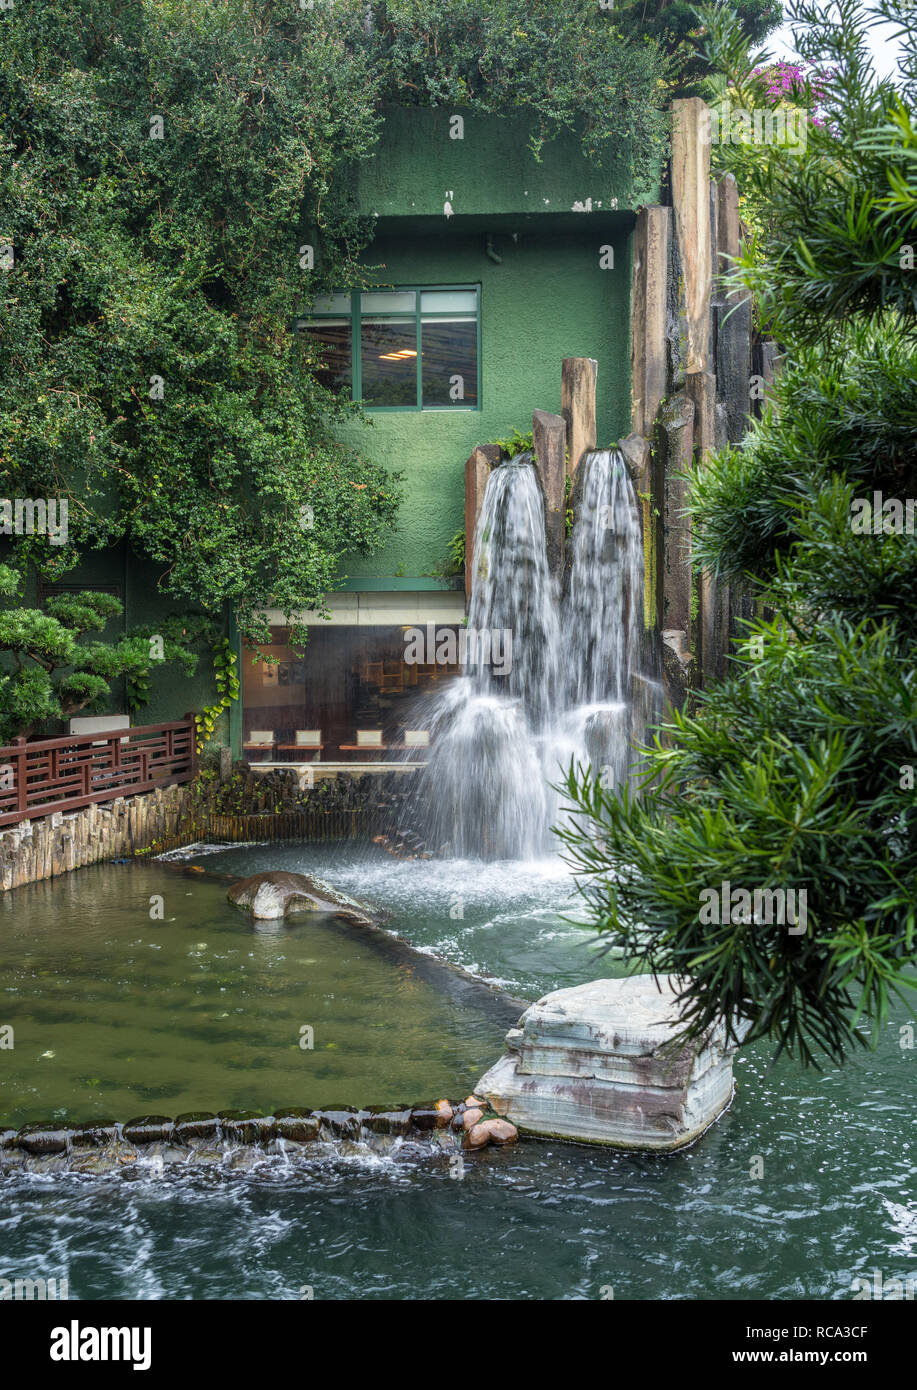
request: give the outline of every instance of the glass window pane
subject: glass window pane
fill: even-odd
[[[421,306],[423,313],[475,312],[477,307],[477,295],[475,290],[463,291],[422,291]]]
[[[324,313],[339,314],[350,314],[351,308],[351,300],[348,292],[339,294],[320,296],[316,298],[311,313],[316,314]]]
[[[414,313],[416,308],[416,291],[386,291],[380,292],[362,293],[361,298],[362,313],[378,314],[404,312]]]
[[[329,390],[350,393],[352,380],[352,350],[351,324],[349,320],[328,320],[300,321],[297,325],[301,337],[307,340],[310,348],[319,351],[322,365],[313,371],[316,379]]]
[[[248,761],[287,763],[393,761],[425,762],[431,740],[427,707],[418,704],[418,696],[436,692],[461,673],[457,664],[406,662],[406,627],[312,626],[305,652],[290,647],[288,628],[271,627],[271,644],[258,647],[261,656],[275,659],[242,662],[244,741]],[[456,625],[436,623],[437,642],[447,632],[457,636]]]
[[[473,320],[423,322],[421,333],[422,345],[422,402],[424,406],[456,406],[475,407],[477,403],[477,323]]]
[[[364,320],[361,326],[362,398],[367,405],[417,407],[417,354],[416,325],[414,321]]]

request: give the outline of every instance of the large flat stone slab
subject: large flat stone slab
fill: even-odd
[[[532,1005],[506,1037],[507,1052],[481,1079],[474,1091],[525,1133],[640,1150],[669,1151],[693,1142],[727,1108],[733,1096],[732,1045],[727,1045],[723,1026],[700,1044],[671,1046],[678,1029],[675,978],[640,976],[591,983],[553,992]]]

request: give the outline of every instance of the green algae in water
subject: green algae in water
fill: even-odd
[[[17,1126],[33,1121],[127,1118],[139,1114],[298,1106],[318,1108],[333,1103],[388,1104],[466,1091],[500,1051],[506,1023],[454,1001],[423,979],[409,962],[388,960],[377,943],[328,919],[299,916],[282,923],[258,924],[227,902],[225,881],[184,876],[154,862],[83,869],[65,878],[20,889],[0,902],[0,1022],[13,1026],[15,1047],[0,1053],[0,1121]],[[162,897],[162,921],[150,916],[156,894]]]

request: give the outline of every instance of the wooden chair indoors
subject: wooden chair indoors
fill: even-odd
[[[317,762],[321,761],[321,753],[325,746],[322,740],[322,730],[296,730],[294,734],[294,743],[278,743],[278,751],[297,755],[291,761],[306,761]]]
[[[373,730],[356,730],[356,743],[339,745],[341,751],[351,751],[364,753],[383,752],[388,750],[388,746],[383,743],[383,729]]]
[[[422,730],[403,729],[403,743],[396,746],[397,750],[403,752],[409,752],[416,755],[420,749],[428,749],[430,745],[429,731]]]
[[[249,732],[248,740],[243,743],[243,749],[246,754],[253,752],[261,752],[265,754],[264,761],[273,761],[273,756],[275,745],[274,731],[270,730],[253,730]]]

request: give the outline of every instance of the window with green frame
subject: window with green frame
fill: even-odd
[[[321,363],[315,374],[323,385],[378,410],[478,409],[480,401],[480,291],[478,286],[439,285],[338,293],[317,299],[309,316],[296,321],[296,333],[318,350]]]

